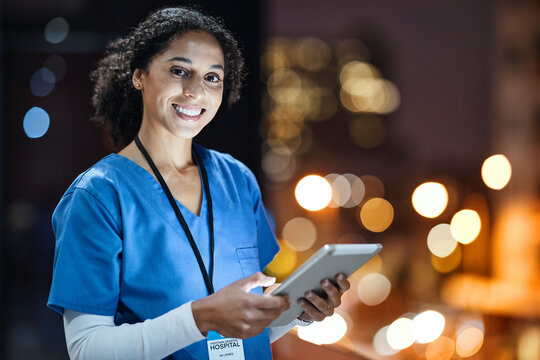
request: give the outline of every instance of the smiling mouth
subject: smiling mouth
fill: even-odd
[[[172,106],[174,109],[177,115],[187,120],[196,120],[200,118],[202,114],[206,111],[204,108],[198,107],[186,107],[178,105],[173,103]]]

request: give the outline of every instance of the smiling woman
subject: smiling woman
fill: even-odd
[[[214,19],[187,8],[166,8],[153,13],[130,34],[114,42],[93,73],[95,121],[109,126],[113,143],[124,147],[117,153],[108,155],[78,177],[64,194],[52,217],[56,240],[53,278],[48,303],[49,307],[63,315],[69,357],[80,359],[137,359],[141,358],[216,359],[227,355],[231,359],[271,359],[270,343],[295,325],[296,321],[282,328],[265,329],[290,305],[285,297],[262,295],[262,286],[270,286],[276,280],[261,273],[278,251],[278,245],[268,220],[255,177],[247,167],[230,156],[193,144],[193,139],[215,116],[225,95],[230,105],[238,100],[243,74],[243,61],[234,38]],[[325,297],[312,294],[303,302],[301,320],[320,320],[332,314],[349,284],[342,275],[324,283]]]

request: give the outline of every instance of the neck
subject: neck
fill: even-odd
[[[158,129],[154,128],[146,122],[142,122],[138,135],[141,142],[151,157],[153,161],[160,170],[170,169],[181,170],[194,164],[192,156],[192,139],[178,138],[167,131],[163,129]]]

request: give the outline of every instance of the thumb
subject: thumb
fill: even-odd
[[[259,286],[269,286],[275,283],[276,278],[267,276],[260,272],[259,272],[238,281],[237,283],[244,292],[248,292],[253,289]]]

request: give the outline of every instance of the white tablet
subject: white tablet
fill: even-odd
[[[348,277],[367,262],[382,249],[382,244],[332,244],[323,246],[282,283],[279,287],[272,292],[271,295],[288,295],[291,305],[289,309],[281,314],[278,318],[271,323],[269,327],[283,326],[288,324],[298,317],[303,311],[296,301],[303,296],[307,290],[313,290],[319,293],[324,293],[320,284],[322,280],[327,278],[333,280],[337,274],[342,273]]]

